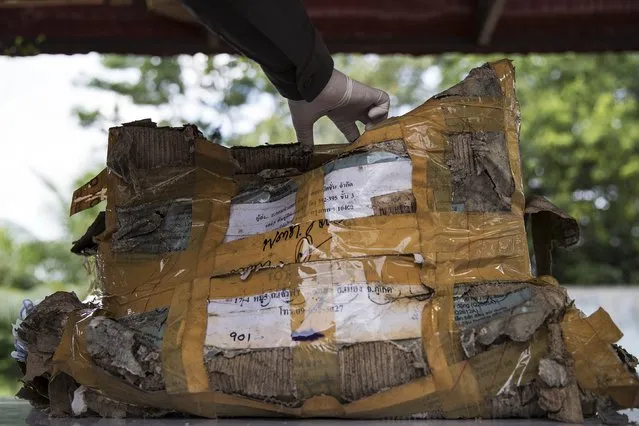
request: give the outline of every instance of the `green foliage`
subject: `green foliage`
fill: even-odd
[[[15,37],[12,45],[4,49],[2,53],[6,56],[31,56],[39,54],[40,52],[39,46],[46,41],[46,37],[42,34],[40,34],[32,40],[26,39],[20,35]]]
[[[151,105],[159,105],[167,103],[174,95],[180,95],[184,93],[184,85],[181,79],[181,68],[176,58],[162,59],[155,57],[136,57],[106,56],[101,63],[108,69],[113,70],[126,68],[139,70],[139,75],[134,82],[111,80],[96,78],[91,79],[88,83],[88,87],[104,90],[108,90],[130,96],[136,104]]]

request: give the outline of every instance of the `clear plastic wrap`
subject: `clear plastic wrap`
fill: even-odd
[[[582,320],[570,309],[563,321],[565,348],[559,329],[560,317],[570,304],[564,291],[550,278],[532,277],[524,218],[525,205],[519,155],[519,111],[514,91],[514,70],[507,60],[473,70],[466,80],[401,117],[390,119],[362,135],[353,145],[318,146],[312,155],[297,146],[228,149],[208,143],[194,127],[158,128],[145,121],[110,129],[107,170],[75,193],[71,212],[79,211],[107,195],[104,231],[96,236],[103,297],[102,310],[80,311],[69,318],[54,364],[79,382],[116,399],[125,395],[128,403],[176,410],[204,416],[324,416],[366,418],[395,417],[524,417],[547,414],[561,420],[579,421],[581,408],[574,378],[589,390],[602,391],[584,369],[593,367],[583,356]],[[102,364],[91,345],[109,325],[128,338],[123,347],[144,347],[145,358],[125,372]],[[596,366],[615,374],[613,392],[638,388],[637,376],[627,371],[622,380],[622,361],[601,355]],[[560,383],[548,384],[543,372],[549,367],[568,377]],[[143,382],[138,369],[152,368],[153,383]],[[547,406],[559,391],[565,406]],[[614,397],[623,406],[637,405],[637,400]],[[575,356],[574,371],[565,353]]]

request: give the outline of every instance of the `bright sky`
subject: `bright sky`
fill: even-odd
[[[71,193],[73,180],[82,172],[104,160],[105,135],[98,130],[83,130],[76,123],[71,111],[74,106],[90,100],[92,104],[113,105],[113,96],[101,94],[74,86],[73,82],[83,72],[90,73],[100,69],[98,55],[82,56],[41,56],[33,58],[12,58],[0,57],[0,222],[9,221],[25,228],[39,238],[55,238],[61,235],[62,231],[57,224],[56,216],[49,211],[56,206],[54,197],[37,175],[41,175],[51,181],[66,195]]]

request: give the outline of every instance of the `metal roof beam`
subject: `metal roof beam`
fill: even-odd
[[[478,27],[477,42],[478,46],[488,46],[491,42],[493,33],[502,14],[506,0],[477,0]]]

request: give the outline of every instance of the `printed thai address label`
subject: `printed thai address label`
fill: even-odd
[[[399,158],[395,160],[344,168],[334,170],[326,174],[324,180],[324,199],[325,217],[329,220],[340,220],[373,216],[372,198],[379,196],[412,189],[412,165],[409,159]]]
[[[315,285],[302,286],[292,292],[288,290],[273,291],[257,295],[227,299],[211,300],[208,305],[208,318],[205,345],[223,349],[248,349],[292,347],[306,341],[320,341],[330,333],[334,333],[335,343],[350,343],[421,338],[421,317],[428,293],[422,285],[387,285],[362,283],[342,285]],[[292,315],[298,319],[296,328],[292,329]],[[296,292],[300,292],[304,297],[294,297]],[[304,302],[291,303],[291,300]]]
[[[349,157],[330,163],[331,167],[324,177],[324,208],[325,218],[329,220],[338,220],[373,216],[372,199],[374,197],[412,189],[412,165],[410,159],[388,154],[389,159],[377,153],[377,158],[371,155],[361,155]],[[240,195],[232,202],[228,227],[224,242],[227,242],[278,229],[291,225],[295,215],[297,189],[291,182],[273,190],[278,194],[255,190],[252,195]],[[378,161],[373,164],[367,161]]]

